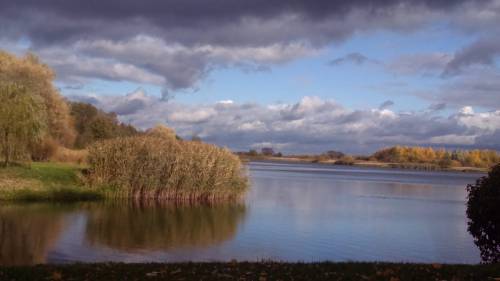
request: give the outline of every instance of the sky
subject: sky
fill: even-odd
[[[89,102],[104,110],[116,112],[120,120],[143,129],[162,124],[172,127],[183,138],[200,137],[205,141],[240,151],[270,147],[285,153],[319,153],[329,150],[339,150],[350,153],[366,154],[391,145],[414,145],[467,149],[477,148],[500,149],[500,0],[468,1],[420,0],[345,1],[335,0],[253,0],[185,0],[181,1],[165,0],[85,0],[24,0],[12,1],[0,0],[0,49],[21,55],[31,51],[56,72],[56,87],[70,100]]]

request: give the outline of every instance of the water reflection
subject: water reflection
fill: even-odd
[[[106,203],[89,205],[86,229],[86,240],[93,246],[104,246],[119,250],[128,251],[150,250],[155,251],[175,248],[198,247],[205,247],[223,242],[235,236],[239,224],[245,216],[246,210],[243,204],[189,205],[155,204],[145,204],[129,203],[124,206],[123,202]]]
[[[476,175],[452,173],[435,173],[318,166],[313,165],[263,164],[250,164],[252,186],[244,204],[207,205],[146,205],[115,202],[88,203],[72,205],[39,204],[21,205],[0,205],[0,265],[79,262],[134,262],[255,260],[270,259],[288,261],[362,261],[476,263],[480,261],[480,253],[467,229],[467,219],[465,213],[466,184],[475,181]]]
[[[26,265],[44,263],[48,252],[56,242],[64,227],[64,222],[62,214],[68,210],[67,206],[63,207],[54,205],[38,204],[31,204],[27,205],[5,205],[0,207],[0,265]]]

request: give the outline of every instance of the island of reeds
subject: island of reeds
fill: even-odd
[[[87,103],[71,102],[63,98],[53,84],[54,75],[52,70],[31,54],[21,57],[0,51],[0,180],[0,200],[20,200],[31,201],[44,200],[67,201],[118,198],[141,200],[210,201],[238,199],[247,189],[247,177],[239,158],[227,149],[196,140],[183,140],[171,129],[162,125],[143,131],[119,121],[115,113],[106,113]]]
[[[143,136],[117,138],[96,143],[89,148],[88,163],[89,167],[86,172],[86,179],[91,187],[97,188],[103,187],[109,197],[185,201],[214,201],[224,199],[236,199],[246,190],[246,179],[242,175],[242,167],[239,158],[226,149],[219,148],[213,145],[195,141],[180,141],[176,139],[174,134],[169,133],[168,128],[160,126],[149,131]]]

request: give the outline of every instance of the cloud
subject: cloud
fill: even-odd
[[[245,150],[267,146],[273,147],[288,153],[319,152],[335,149],[353,153],[370,153],[381,147],[398,144],[411,145],[432,145],[440,147],[483,147],[500,149],[500,144],[491,139],[500,129],[500,111],[476,112],[469,106],[447,116],[427,110],[403,113],[390,110],[386,107],[362,110],[353,110],[345,107],[335,101],[306,96],[296,103],[292,104],[281,103],[266,105],[223,101],[212,104],[196,105],[183,104],[172,101],[163,101],[158,98],[144,93],[139,94],[137,92],[124,96],[115,96],[97,97],[97,106],[106,110],[113,110],[118,105],[130,104],[136,95],[148,106],[141,108],[134,107],[134,111],[119,115],[122,121],[131,123],[144,129],[160,123],[173,127],[180,136],[187,138],[196,135],[206,141],[237,150]]]
[[[79,81],[96,78],[115,81],[131,81],[156,85],[164,87],[164,92],[168,93],[169,89],[174,90],[193,87],[199,81],[205,77],[207,73],[215,67],[233,66],[248,70],[260,70],[261,66],[283,63],[301,57],[314,54],[314,51],[303,44],[296,43],[285,45],[276,44],[262,47],[227,47],[206,45],[189,48],[178,44],[170,44],[160,39],[148,36],[140,35],[124,41],[99,40],[95,41],[78,40],[69,47],[45,47],[39,50],[39,55],[60,74],[59,78],[65,81]]]
[[[435,88],[435,89],[423,92],[416,93],[416,95],[432,101],[436,103],[443,103],[460,107],[465,105],[476,106],[491,109],[500,109],[500,73],[496,70],[480,70],[478,71],[470,71],[466,75],[462,75],[451,80],[446,80]]]
[[[445,109],[447,105],[445,104],[447,103],[433,103],[435,104],[431,104],[428,109],[432,111],[440,111]]]
[[[422,75],[420,76],[435,75],[441,73],[443,70],[452,59],[452,55],[445,53],[420,53],[416,54],[412,54],[400,56],[396,58],[385,67],[389,72],[400,75]]]
[[[153,36],[164,39],[171,38],[176,42],[187,45],[209,44],[236,45],[246,45],[250,44],[269,45],[277,42],[292,41],[301,38],[316,42],[328,41],[334,38],[343,37],[361,28],[376,28],[382,26],[405,28],[423,22],[429,14],[463,8],[464,4],[471,3],[468,8],[474,11],[482,8],[481,1],[454,0],[448,1],[387,0],[368,3],[362,0],[348,1],[335,1],[321,0],[314,3],[305,0],[275,1],[271,4],[264,0],[251,1],[237,0],[229,2],[220,0],[210,1],[185,0],[187,1],[159,0],[148,1],[147,5],[139,4],[133,0],[109,0],[105,2],[89,1],[70,2],[50,0],[43,3],[35,0],[21,0],[16,2],[1,0],[1,17],[4,34],[16,35],[22,33],[38,43],[43,44],[80,40],[82,34],[91,39],[109,38],[113,40],[122,40],[128,38],[130,34],[148,33]],[[14,21],[17,25],[3,25]],[[481,21],[480,17],[473,21]]]
[[[453,76],[461,73],[464,68],[476,65],[494,65],[495,59],[496,57],[500,56],[500,40],[498,40],[500,34],[495,34],[497,35],[491,38],[483,39],[479,40],[455,53],[453,60],[449,61],[444,70],[442,75],[445,77],[449,76]]]
[[[342,57],[337,58],[332,60],[328,62],[328,65],[332,66],[336,66],[348,63],[351,63],[357,65],[361,65],[367,63],[375,64],[379,64],[381,63],[376,60],[371,59],[360,53],[354,52],[356,53],[350,53]]]
[[[278,1],[269,2],[264,0],[205,1],[189,0],[182,1],[166,0],[148,1],[147,5],[133,0],[83,1],[44,1],[26,0],[14,1],[0,0],[0,35],[2,42],[26,42],[27,48],[41,55],[42,59],[56,69],[59,81],[70,83],[80,83],[90,79],[100,79],[116,81],[129,81],[162,86],[168,98],[174,90],[193,88],[214,69],[224,67],[239,67],[245,70],[257,71],[319,52],[329,44],[341,42],[360,32],[372,32],[387,30],[405,33],[425,26],[436,21],[447,22],[457,28],[477,33],[498,27],[498,1],[473,1],[465,0],[443,1],[391,0],[368,2],[360,0],[348,1],[334,1],[324,0],[311,2],[306,0]],[[369,62],[361,54],[350,54],[341,61],[358,63]]]
[[[387,109],[395,104],[394,103],[394,102],[390,100],[388,100],[384,102],[379,106],[379,110],[382,110]]]

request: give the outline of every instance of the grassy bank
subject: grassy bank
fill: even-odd
[[[13,166],[0,169],[0,200],[23,201],[77,201],[94,200],[103,198],[102,192],[88,188],[83,183],[81,179],[82,166],[74,164],[50,163],[33,163],[29,166]]]
[[[56,265],[42,265],[30,267],[0,267],[0,280],[7,280],[258,280],[262,281],[273,280],[389,280],[393,281],[402,280],[497,280],[500,275],[500,264],[492,265],[466,265],[412,264],[366,263],[286,263],[266,262],[250,263],[246,262],[238,263],[183,263],[161,264],[130,264],[114,263],[92,264]]]

